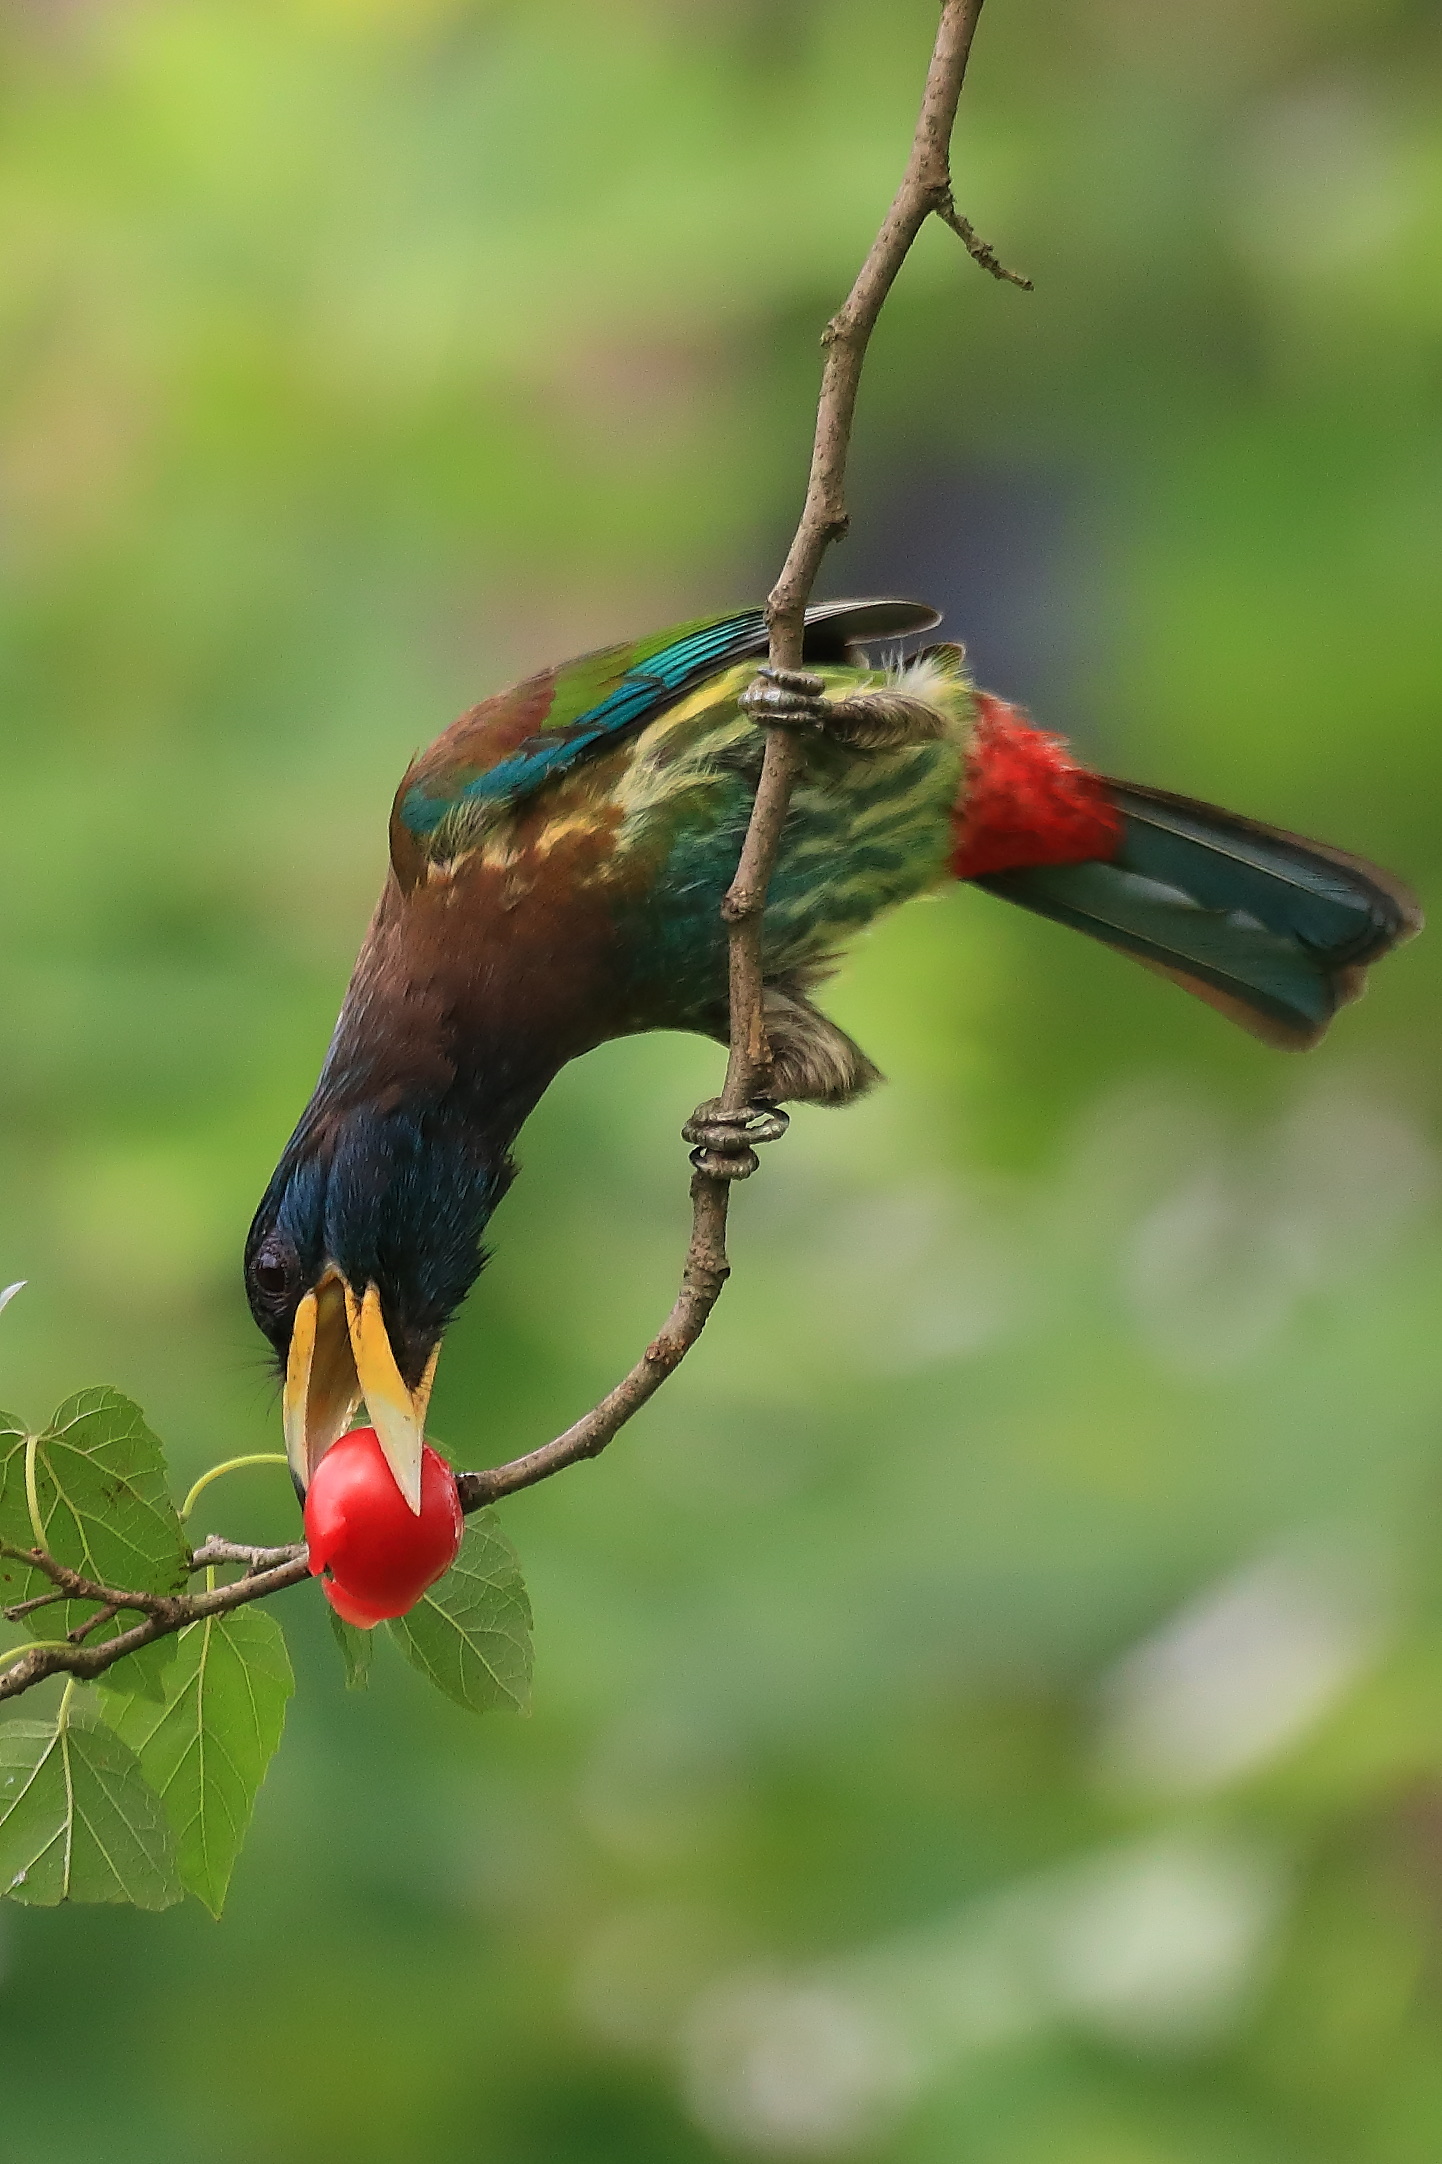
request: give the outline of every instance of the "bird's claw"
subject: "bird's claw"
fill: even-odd
[[[739,705],[749,717],[764,724],[796,728],[825,729],[832,712],[831,702],[825,698],[825,679],[805,671],[781,670],[762,665],[751,684],[740,696]]]
[[[719,1097],[700,1104],[681,1130],[683,1140],[692,1145],[691,1162],[697,1171],[723,1179],[746,1178],[758,1168],[756,1147],[781,1138],[789,1128],[789,1116],[777,1106],[765,1102],[752,1103],[735,1112],[726,1111]]]
[[[850,752],[863,754],[894,751],[907,745],[933,740],[944,733],[945,723],[938,710],[892,686],[881,686],[839,698],[825,697],[825,679],[803,671],[785,671],[762,667],[738,701],[743,712],[755,722],[818,733]]]

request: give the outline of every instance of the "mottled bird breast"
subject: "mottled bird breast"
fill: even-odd
[[[519,803],[471,802],[435,839],[405,898],[411,945],[424,924],[442,976],[449,970],[498,1023],[506,1016],[574,1051],[601,1038],[643,1028],[710,1026],[726,985],[725,935],[718,907],[738,861],[764,748],[763,734],[737,703],[755,670],[748,661],[703,682],[619,742],[606,745]],[[769,977],[816,966],[880,914],[946,876],[973,700],[959,655],[948,651],[892,675],[854,667],[820,670],[833,697],[900,682],[908,696],[933,707],[942,722],[936,738],[880,753],[860,753],[809,735],[767,907],[765,965]],[[510,752],[541,701],[523,686],[495,712],[496,756]],[[477,764],[484,752],[473,720],[466,749]]]

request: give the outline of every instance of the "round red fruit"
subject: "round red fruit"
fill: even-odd
[[[322,1588],[338,1614],[361,1629],[403,1614],[454,1564],[465,1528],[455,1478],[445,1459],[427,1445],[422,1452],[421,1513],[411,1511],[385,1458],[375,1429],[366,1427],[346,1433],[325,1453],[312,1479],[305,1499],[304,1522],[312,1574],[325,1573]]]

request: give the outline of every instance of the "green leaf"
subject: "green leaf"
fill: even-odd
[[[405,1654],[436,1686],[463,1706],[478,1711],[506,1708],[523,1712],[529,1705],[532,1660],[531,1613],[515,1552],[490,1510],[471,1517],[456,1565],[406,1614],[386,1626]]]
[[[176,1838],[179,1876],[218,1917],[259,1789],[279,1742],[294,1681],[282,1631],[274,1619],[253,1606],[202,1619],[179,1633],[177,1656],[165,1679],[166,1701],[159,1707],[137,1693],[123,1699],[114,1693],[104,1707],[105,1717],[137,1754],[141,1770],[162,1798]]]
[[[174,1840],[161,1800],[146,1781],[132,1752],[107,1730],[63,1711],[54,1724],[17,1721],[0,1726],[0,1893],[25,1904],[51,1906],[64,1901],[124,1903],[158,1911],[184,1898],[175,1867]]]
[[[126,1695],[137,1692],[156,1703],[166,1698],[168,1673],[176,1655],[178,1640],[174,1633],[163,1637],[120,1659],[92,1680],[103,1693]],[[89,1642],[100,1643],[123,1628],[131,1627],[141,1618],[127,1612],[117,1620],[113,1633],[103,1629]]]
[[[188,1552],[178,1517],[168,1492],[163,1451],[136,1404],[111,1388],[85,1390],[62,1406],[38,1442],[36,1486],[47,1547],[55,1557],[103,1583],[159,1593],[180,1590],[186,1582]]]
[[[326,1604],[332,1631],[345,1663],[347,1675],[347,1688],[351,1690],[367,1690],[373,1647],[373,1632],[362,1630],[348,1623]]]
[[[26,1503],[24,1485],[24,1451],[29,1432],[24,1423],[8,1413],[0,1412],[0,1542],[28,1549],[35,1543]],[[20,1587],[34,1576],[24,1565],[0,1555],[0,1606],[7,1606],[29,1596]]]
[[[189,1557],[180,1525],[168,1493],[162,1449],[136,1405],[112,1389],[86,1390],[62,1406],[36,1444],[35,1496],[47,1548],[55,1559],[93,1579],[120,1589],[165,1593],[185,1588]],[[35,1544],[25,1478],[27,1435],[22,1423],[0,1415],[0,1541],[26,1550]],[[107,1687],[161,1694],[174,1643],[167,1637],[106,1671]],[[24,1624],[31,1637],[61,1638],[97,1611],[94,1602],[64,1601],[37,1611]],[[0,1557],[0,1604],[11,1605],[48,1589],[49,1581],[33,1568]],[[103,1628],[95,1644],[132,1627],[139,1617],[128,1611]]]

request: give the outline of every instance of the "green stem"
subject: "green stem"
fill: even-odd
[[[62,1695],[57,1713],[56,1724],[57,1735],[63,1734],[67,1726],[71,1701],[77,1688],[78,1679],[73,1675],[68,1678]]]
[[[37,1480],[37,1463],[39,1436],[37,1432],[27,1438],[25,1454],[24,1475],[27,1506],[32,1530],[37,1548],[45,1551],[47,1545],[46,1532],[40,1511]]]
[[[188,1520],[200,1496],[209,1484],[231,1471],[255,1465],[284,1465],[289,1462],[284,1453],[262,1453],[239,1456],[212,1467],[197,1480],[189,1492],[179,1513],[182,1524]]]

